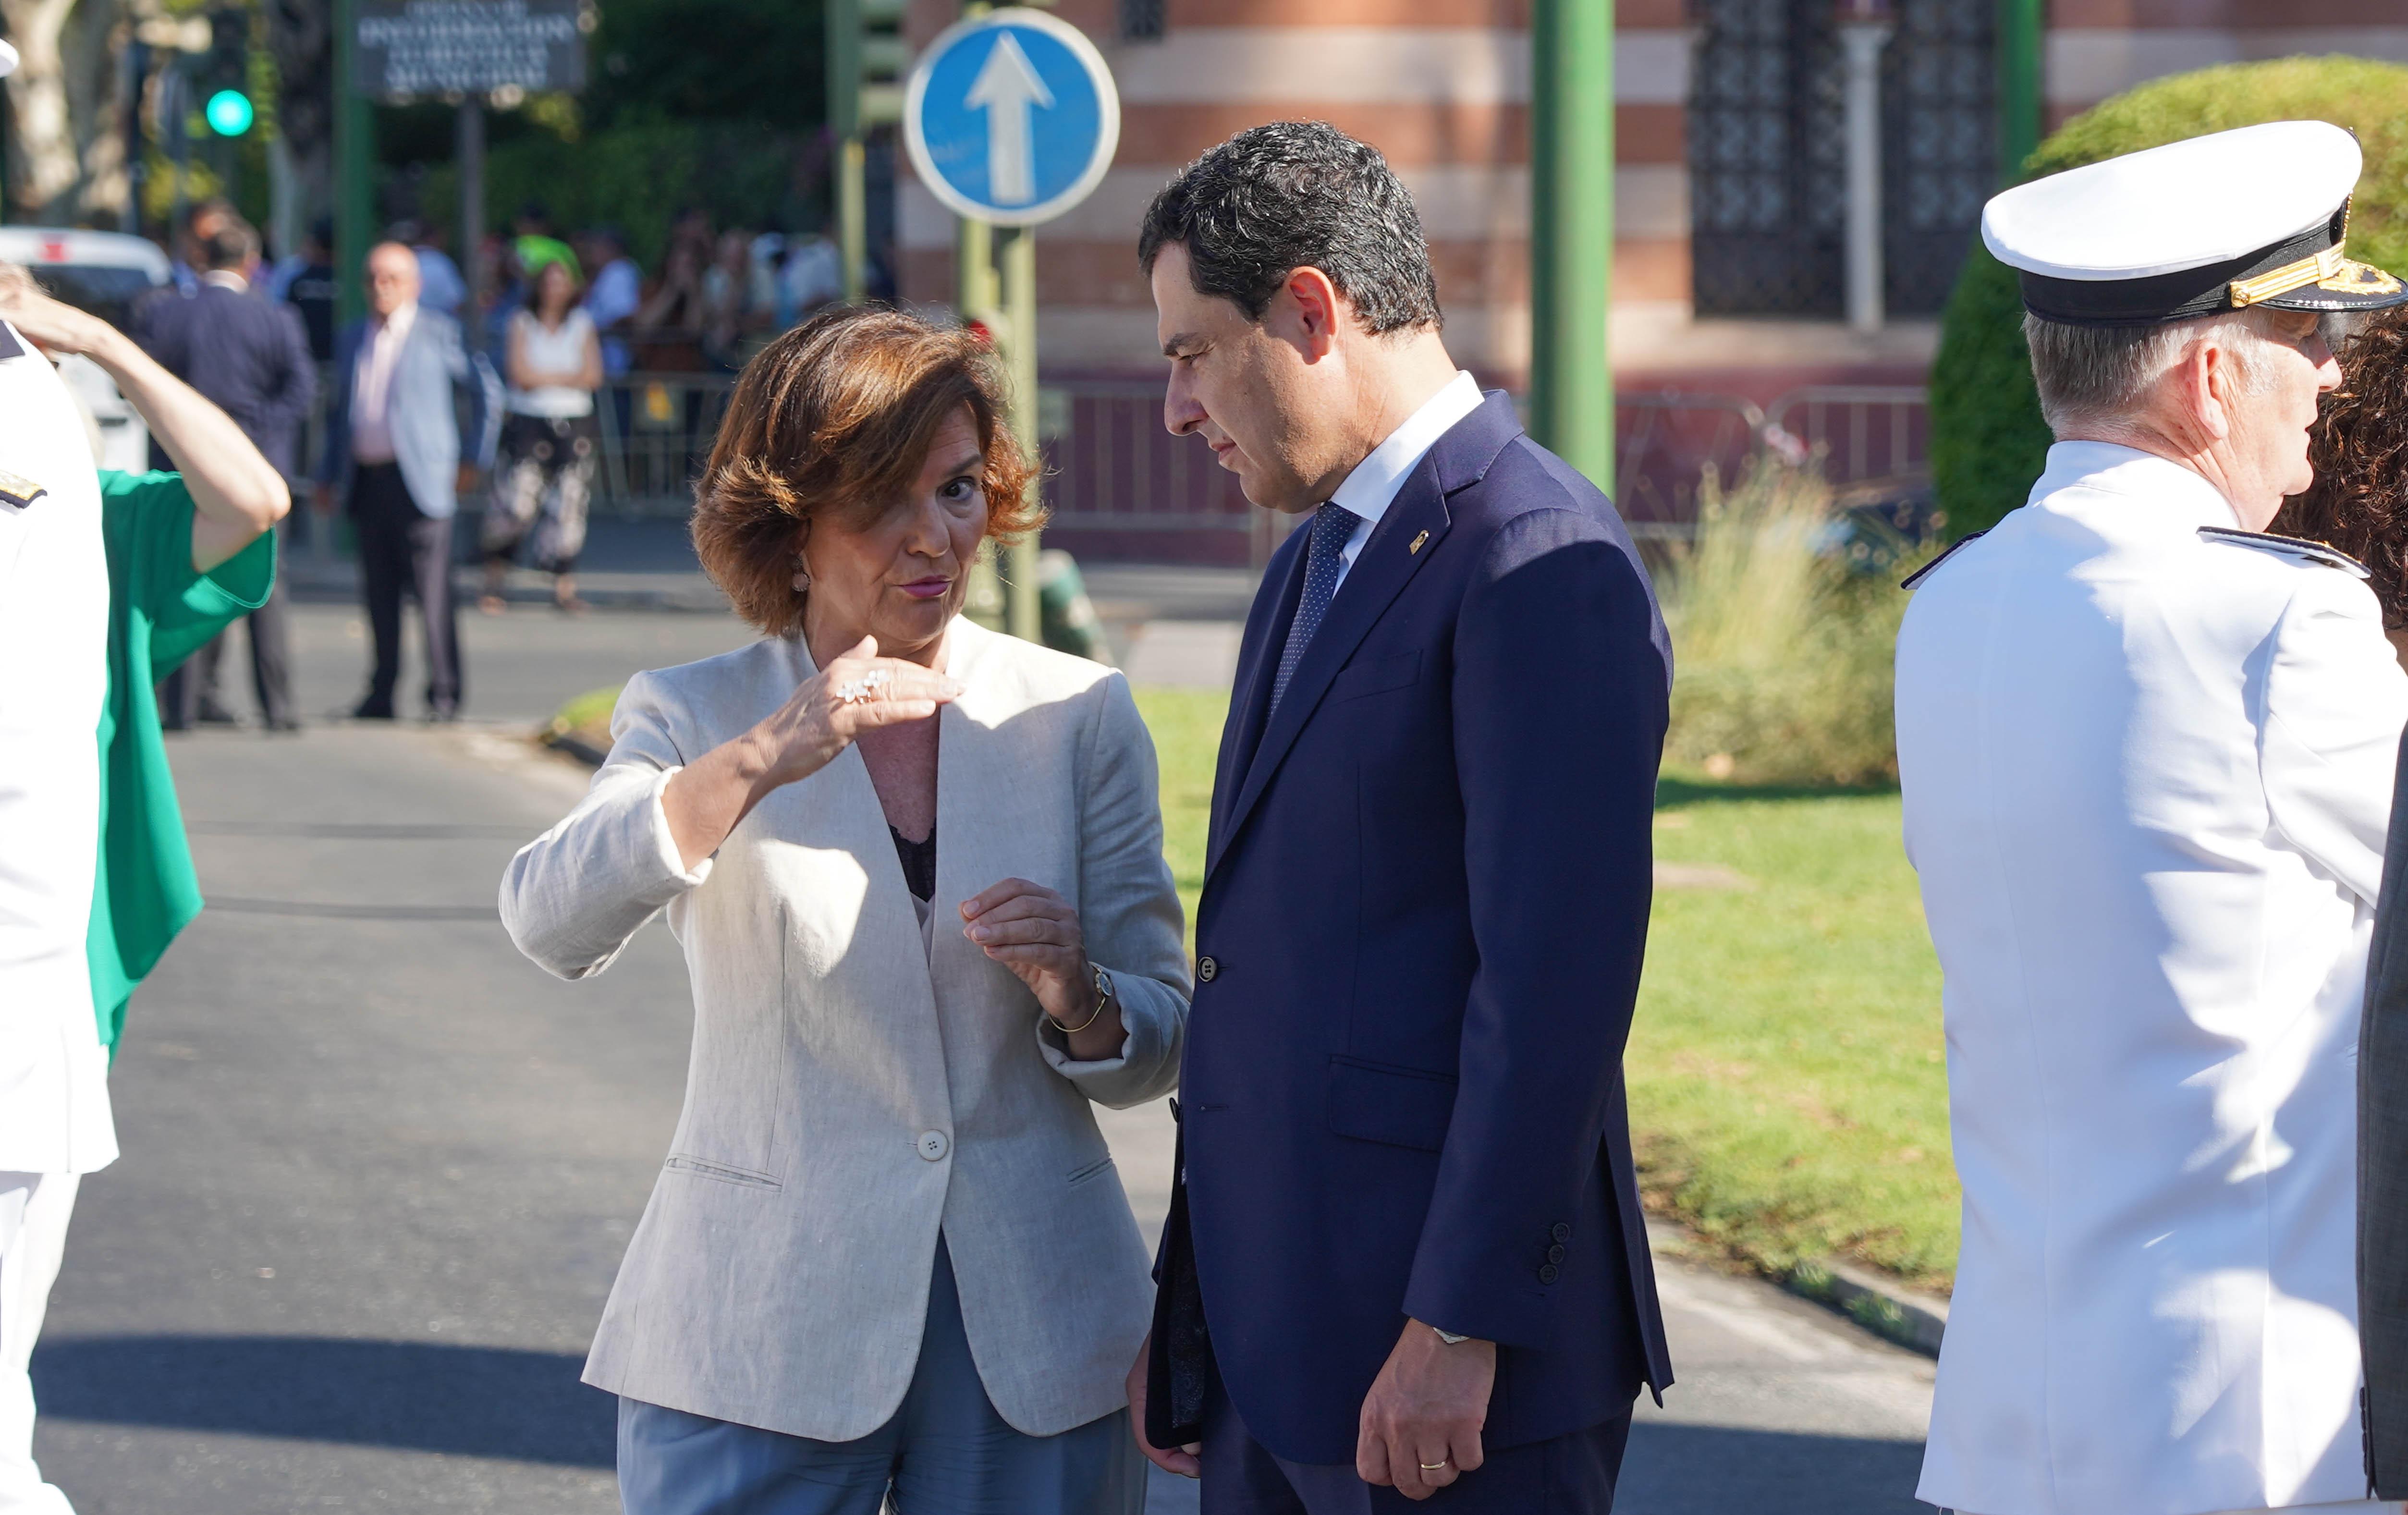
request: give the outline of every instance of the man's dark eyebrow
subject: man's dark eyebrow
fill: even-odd
[[[1187,348],[1198,342],[1200,338],[1194,334],[1181,333],[1163,342],[1162,350],[1167,358],[1176,358],[1181,355],[1181,350]]]

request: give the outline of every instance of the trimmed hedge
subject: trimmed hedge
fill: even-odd
[[[2098,106],[2059,128],[2025,164],[2026,179],[2211,132],[2277,120],[2320,119],[2355,130],[2364,150],[2365,164],[2354,205],[2348,246],[2353,256],[2408,277],[2408,66],[2349,57],[2326,57],[2226,65],[2152,81]],[[2024,503],[2052,438],[2040,414],[2020,328],[2022,313],[2014,274],[1989,255],[1977,239],[1947,307],[1930,386],[1932,466],[1937,494],[1951,536],[1984,528]]]

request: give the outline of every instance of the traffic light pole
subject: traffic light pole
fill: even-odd
[[[1531,430],[1536,438],[1610,493],[1613,486],[1615,422],[1607,333],[1613,249],[1613,0],[1533,0],[1532,169],[1530,179],[1531,340]]]
[[[1998,0],[1999,105],[1998,122],[2001,183],[2012,184],[2021,180],[2024,162],[2041,145],[2042,122],[2042,0]]]
[[[335,89],[336,279],[338,319],[345,322],[360,319],[366,313],[363,279],[366,257],[374,238],[375,103],[356,93],[353,77],[353,56],[356,36],[355,0],[334,0]]]

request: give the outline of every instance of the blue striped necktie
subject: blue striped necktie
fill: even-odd
[[[1338,585],[1342,565],[1341,551],[1362,519],[1332,502],[1317,508],[1311,529],[1305,583],[1278,666],[1267,721],[1275,710],[1307,647],[1322,622]]]

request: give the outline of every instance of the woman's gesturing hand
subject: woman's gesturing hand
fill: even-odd
[[[1026,984],[1050,1020],[1066,1034],[1072,1055],[1082,1062],[1113,1057],[1125,1038],[1116,1004],[1104,1005],[1096,990],[1077,909],[1057,892],[1029,880],[1014,878],[998,882],[961,905],[965,936]]]
[[[951,678],[917,664],[879,656],[876,637],[868,636],[797,688],[783,707],[755,726],[747,739],[754,748],[759,766],[758,789],[763,792],[807,778],[836,758],[865,731],[927,719],[960,693],[963,686]]]
[[[716,851],[752,807],[772,790],[816,774],[867,730],[927,719],[962,693],[959,682],[918,664],[879,657],[875,637],[867,637],[800,685],[782,706],[747,733],[714,749],[673,777],[661,794],[663,810],[684,867],[691,869]]]

